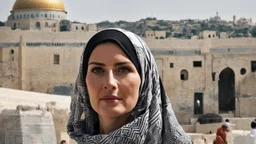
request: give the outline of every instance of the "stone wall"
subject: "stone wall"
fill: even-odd
[[[0,117],[0,122],[2,125],[0,131],[1,134],[0,139],[1,143],[6,144],[36,144],[34,143],[43,144],[45,143],[50,144],[56,144],[57,140],[56,140],[54,124],[51,113],[38,110],[27,110],[29,111],[19,109],[15,110],[11,110],[5,109],[1,112]]]
[[[36,143],[40,144],[49,143],[58,143],[64,139],[69,142],[73,143],[67,135],[66,130],[66,126],[68,118],[69,109],[71,97],[69,96],[63,96],[44,94],[32,92],[27,92],[23,91],[0,88],[0,127],[5,129],[0,129],[0,143],[2,138],[6,142],[2,144],[32,144]],[[2,137],[5,136],[5,138]]]
[[[173,107],[179,121],[184,124],[190,124],[190,119],[197,116],[194,112],[194,100],[196,94],[202,94],[203,100],[203,113],[219,113],[219,88],[218,83],[221,72],[227,68],[234,72],[235,78],[235,110],[234,115],[238,117],[241,116],[254,116],[255,106],[253,105],[249,106],[248,103],[253,102],[256,94],[256,88],[254,85],[256,77],[251,68],[251,61],[255,61],[256,47],[256,39],[248,38],[242,38],[238,39],[210,39],[188,40],[168,40],[170,39],[159,40],[145,39],[145,41],[151,49],[156,60],[163,83],[167,93],[173,105]],[[76,79],[83,49],[89,39],[96,32],[37,32],[13,30],[5,28],[0,28],[0,44],[2,55],[1,59],[6,61],[0,65],[3,69],[1,72],[0,81],[3,87],[18,88],[25,90],[49,93],[54,93],[54,89],[58,87],[71,87]],[[20,60],[11,65],[9,60],[9,53],[11,48],[15,50],[14,59],[20,55]],[[11,71],[16,72],[12,74],[21,76],[18,78],[14,77],[12,82],[7,75],[2,75]],[[11,43],[21,45],[10,47],[2,46]],[[194,67],[194,62],[200,62],[200,67]],[[55,64],[54,57],[58,55],[58,64]],[[180,78],[184,76],[188,77],[184,81]],[[243,69],[245,73],[240,73]],[[20,65],[20,73],[18,71]]]

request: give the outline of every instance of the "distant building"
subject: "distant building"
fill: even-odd
[[[146,30],[148,31],[145,31],[144,37],[146,38],[153,39],[165,39],[166,37],[166,31],[152,31]]]
[[[199,35],[199,39],[213,39],[218,38],[216,35],[216,31],[202,31],[204,32],[200,32]]]
[[[221,17],[219,15],[217,11],[215,16],[210,18],[210,20],[209,18],[210,22],[220,22],[221,21]]]
[[[5,23],[5,26],[9,26],[13,29],[18,29],[34,31],[45,31],[49,32],[70,31],[97,31],[96,25],[93,26],[80,23],[73,23],[66,19],[67,17],[67,13],[66,11],[62,0],[38,0],[34,1],[28,0],[16,0],[11,11],[11,13],[8,19]]]

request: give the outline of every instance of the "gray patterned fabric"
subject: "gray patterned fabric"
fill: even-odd
[[[160,80],[157,66],[153,56],[150,50],[143,40],[138,36],[130,32],[120,29],[114,29],[126,35],[134,45],[141,68],[141,87],[137,104],[131,113],[131,118],[129,123],[114,131],[108,134],[99,134],[98,131],[99,125],[97,113],[91,108],[89,101],[89,97],[87,92],[87,88],[82,75],[83,55],[81,59],[80,69],[72,98],[70,109],[71,109],[70,117],[67,125],[68,135],[79,144],[188,144],[192,143],[191,139],[184,131],[177,121],[171,106],[171,104],[164,90],[161,80]],[[81,119],[81,114],[84,114],[85,118]]]

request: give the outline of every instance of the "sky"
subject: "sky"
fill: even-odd
[[[66,11],[68,12],[67,19],[73,21],[77,21],[85,23],[94,23],[103,21],[108,20],[112,22],[121,20],[130,21],[137,21],[143,18],[150,17],[155,17],[158,19],[168,20],[193,19],[208,19],[216,15],[216,12],[218,12],[220,17],[225,20],[232,20],[234,14],[238,18],[243,17],[252,18],[253,22],[256,22],[256,0],[89,0],[63,0],[65,5]],[[0,0],[0,21],[6,21],[9,14],[15,1],[16,0]]]

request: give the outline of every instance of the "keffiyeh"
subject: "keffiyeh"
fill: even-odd
[[[168,97],[166,94],[160,78],[156,63],[150,50],[143,40],[138,36],[128,31],[120,29],[106,29],[99,32],[90,39],[85,49],[81,59],[80,68],[74,90],[74,94],[72,97],[70,108],[70,117],[67,126],[69,136],[79,144],[155,144],[188,144],[192,143],[191,138],[187,135],[179,124],[174,114]],[[128,56],[135,66],[141,78],[141,83],[138,102],[131,112],[131,117],[128,123],[120,128],[108,134],[99,134],[99,122],[97,113],[92,108],[90,105],[88,93],[85,81],[86,72],[88,65],[88,60],[91,52],[96,45],[104,41],[113,41],[117,43]],[[93,43],[96,36],[98,36],[101,35],[102,40],[96,39],[97,43]],[[85,118],[81,118],[83,114]]]

